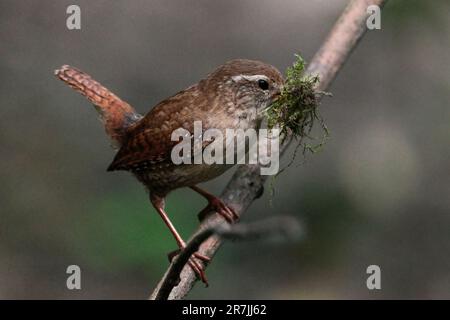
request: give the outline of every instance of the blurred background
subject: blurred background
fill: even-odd
[[[0,7],[0,298],[113,299],[145,299],[168,266],[167,253],[175,249],[175,242],[150,204],[144,189],[130,174],[123,172],[106,173],[106,168],[114,155],[94,109],[87,101],[53,76],[53,70],[66,63],[84,70],[143,113],[163,99],[196,82],[217,66],[232,58],[259,59],[284,70],[293,62],[295,53],[301,53],[309,62],[345,6],[346,1],[307,0],[147,1],[25,1],[1,0]],[[207,271],[211,287],[196,286],[189,298],[231,299],[392,298],[450,298],[450,98],[449,27],[450,6],[447,1],[395,0],[389,2],[382,14],[381,30],[368,32],[329,90],[334,96],[323,100],[321,112],[331,132],[331,137],[322,152],[309,156],[303,165],[301,158],[275,181],[272,202],[269,192],[253,204],[243,221],[251,221],[282,214],[294,215],[302,221],[305,231],[303,240],[295,243],[229,242],[222,248]],[[167,210],[183,236],[187,238],[198,225],[196,215],[205,205],[204,200],[188,189],[174,191],[168,198]],[[71,291],[66,288],[66,267],[72,264],[80,265],[82,272],[82,289]],[[77,3],[81,8],[81,31],[66,29],[66,7]],[[368,291],[366,268],[372,264],[380,265],[382,290]],[[213,192],[219,195],[232,173],[205,184]]]

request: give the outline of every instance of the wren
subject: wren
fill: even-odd
[[[229,222],[235,222],[239,217],[233,208],[227,205],[220,199],[195,185],[213,179],[232,167],[224,164],[174,164],[171,160],[171,150],[178,142],[171,139],[172,132],[181,127],[193,133],[194,121],[202,121],[203,129],[214,128],[225,132],[226,128],[237,129],[259,128],[262,118],[262,110],[268,106],[279,96],[283,83],[283,78],[280,72],[274,67],[259,61],[236,59],[222,65],[197,83],[160,102],[143,117],[137,113],[130,105],[122,100],[82,71],[66,65],[55,71],[57,77],[89,99],[94,105],[101,116],[107,133],[120,149],[107,170],[109,171],[122,170],[129,171],[148,189],[150,201],[174,236],[180,250],[184,248],[186,244],[173,225],[165,211],[165,198],[170,191],[183,187],[189,187],[207,199],[208,204],[198,215],[203,218],[208,212],[216,212]],[[208,262],[210,258],[195,252],[189,261],[189,265],[201,280],[207,284],[202,262]]]

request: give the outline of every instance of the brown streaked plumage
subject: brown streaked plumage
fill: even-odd
[[[120,170],[131,171],[149,190],[151,202],[173,234],[181,250],[186,245],[172,224],[164,210],[164,198],[170,191],[182,187],[190,187],[208,200],[208,206],[201,212],[201,216],[213,210],[223,216],[227,221],[232,222],[238,218],[233,209],[227,206],[217,198],[194,185],[217,177],[231,167],[230,165],[185,164],[175,165],[171,160],[171,150],[179,142],[171,141],[171,133],[178,128],[184,128],[193,135],[194,121],[202,121],[203,130],[213,128],[218,129],[225,133],[226,128],[241,129],[258,128],[260,121],[261,110],[272,102],[278,95],[283,84],[283,78],[279,71],[273,66],[257,61],[239,59],[230,61],[219,67],[204,79],[192,86],[159,103],[143,117],[137,114],[132,107],[82,72],[69,66],[64,66],[55,72],[58,77],[84,95],[93,103],[102,115],[108,135],[121,146],[107,171]],[[199,260],[207,262],[208,258],[196,253],[189,263],[192,268],[206,284],[206,278]],[[195,140],[202,137],[190,137]]]

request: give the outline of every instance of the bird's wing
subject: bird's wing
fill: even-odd
[[[209,103],[197,92],[195,85],[163,101],[156,106],[141,120],[129,129],[126,140],[108,168],[108,171],[119,170],[131,170],[139,168],[143,169],[155,164],[170,161],[171,150],[179,141],[172,141],[171,136],[173,131],[179,128],[183,128],[189,131],[192,137],[194,125],[194,121],[202,121],[205,113],[197,111],[203,109],[203,105]]]

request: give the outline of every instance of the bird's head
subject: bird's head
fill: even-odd
[[[223,64],[210,74],[206,80],[212,90],[217,92],[218,94],[231,95],[234,103],[236,107],[244,109],[254,109],[258,112],[265,108],[279,97],[284,82],[282,74],[273,66],[259,61],[240,59],[236,59]]]

